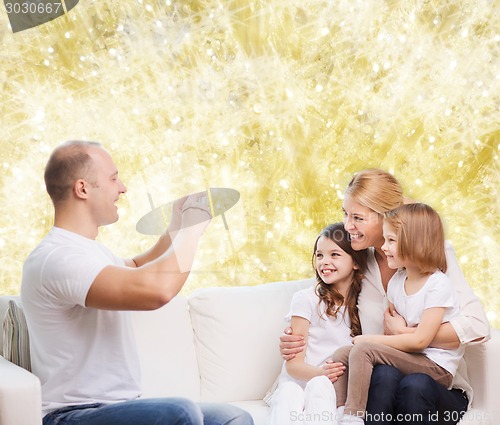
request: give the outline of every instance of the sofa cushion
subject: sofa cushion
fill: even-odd
[[[263,398],[280,371],[282,362],[279,352],[279,337],[286,325],[284,318],[289,309],[292,296],[295,291],[313,285],[313,279],[304,279],[295,281],[270,283],[253,287],[226,287],[199,289],[189,297],[189,305],[194,334],[201,381],[201,400],[206,401],[231,402],[243,400],[258,400]]]
[[[152,311],[140,311],[134,312],[134,330],[140,358],[143,388],[143,397],[158,397],[181,396],[187,397],[196,401],[200,400],[200,381],[194,343],[193,335],[186,297],[178,295],[162,308]]]
[[[28,330],[25,316],[20,303],[15,300],[9,300],[7,309],[3,323],[3,357],[15,364],[31,372],[31,367]]]
[[[474,394],[472,405],[473,409],[465,415],[472,423],[489,423],[484,415],[484,411],[488,411],[491,419],[500,419],[500,405],[498,402],[498,392],[497,388],[498,380],[490,378],[500,376],[500,364],[498,361],[498,353],[500,353],[500,331],[496,329],[491,329],[491,339],[484,344],[473,344],[466,347],[464,358],[467,364],[469,381],[473,388]],[[482,416],[475,413],[483,412]],[[472,422],[473,419],[478,422]],[[463,421],[467,424],[470,423]],[[498,423],[493,421],[494,424]]]
[[[5,296],[0,296],[0,320],[2,325],[2,329],[0,329],[0,355],[3,355],[3,321],[5,317],[7,310],[9,306],[9,301],[12,300],[18,300],[20,303],[20,296],[19,296],[3,295]]]

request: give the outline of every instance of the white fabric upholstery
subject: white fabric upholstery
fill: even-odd
[[[465,349],[465,358],[468,370],[469,379],[474,391],[474,399],[472,405],[473,409],[467,412],[466,418],[470,419],[470,424],[479,425],[489,424],[488,420],[490,420],[492,425],[500,424],[500,390],[498,384],[500,381],[500,330],[492,329],[491,336],[491,340],[484,344],[471,346]],[[470,425],[463,420],[464,424]]]
[[[143,397],[156,397],[183,396],[198,401],[200,397],[200,381],[197,364],[193,335],[186,297],[176,296],[169,304],[155,311],[135,312],[134,323],[135,334],[140,356],[143,387],[144,388]]]
[[[0,323],[3,323],[4,320],[7,312],[8,308],[9,301],[13,300],[15,301],[19,301],[19,297],[15,296],[0,296]],[[0,355],[4,356],[3,355],[3,332],[0,332]]]
[[[0,425],[42,425],[41,406],[41,389],[39,380],[36,376],[24,369],[6,360],[0,356]]]
[[[3,323],[3,357],[17,365],[31,372],[31,363],[29,345],[29,335],[25,316],[20,303],[15,300],[10,300],[8,306]]]
[[[135,331],[140,351],[145,397],[180,395],[196,400],[228,401],[249,411],[254,418],[255,425],[266,424],[268,409],[262,398],[280,372],[281,362],[278,346],[278,338],[284,326],[283,316],[287,313],[292,296],[295,291],[312,284],[311,280],[273,283],[251,287],[211,288],[197,291],[188,298],[179,296],[166,306],[154,312],[135,312]],[[500,330],[493,330],[491,340],[485,344],[467,348],[466,355],[469,375],[475,394],[472,408],[459,425],[500,425],[500,411],[498,383],[500,378]],[[0,425],[41,425],[41,406],[40,383],[34,375],[0,357]],[[0,297],[0,318],[4,318],[9,297]],[[22,399],[22,408],[18,407]]]
[[[293,293],[312,284],[311,280],[290,282],[281,282],[255,287],[212,288],[199,290],[193,293],[189,299],[190,312],[194,333],[202,384],[201,395],[203,401],[222,401],[227,402],[262,399],[280,371],[282,360],[279,354],[278,339],[285,326],[284,317],[288,311]]]

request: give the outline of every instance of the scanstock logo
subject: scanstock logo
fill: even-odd
[[[78,4],[79,0],[3,0],[13,33],[32,28],[46,23],[63,15],[73,8]]]

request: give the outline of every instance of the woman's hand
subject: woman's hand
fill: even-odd
[[[288,327],[284,330],[284,334],[280,336],[280,352],[283,359],[287,361],[293,359],[297,353],[302,352],[305,347],[305,343],[304,338],[300,335],[293,335],[292,328]]]
[[[400,315],[399,315],[395,309],[391,311],[389,308],[384,312],[384,334],[387,335],[399,335],[397,334],[407,333],[407,324],[404,318]]]
[[[344,374],[346,369],[346,368],[342,363],[338,362],[335,363],[331,361],[327,361],[322,367],[324,371],[324,373],[332,383],[336,382],[340,376]]]

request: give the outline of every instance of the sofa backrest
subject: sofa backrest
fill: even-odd
[[[201,400],[206,401],[228,402],[242,400],[257,400],[262,399],[279,374],[283,362],[279,353],[279,337],[286,325],[284,317],[288,313],[292,296],[296,291],[313,285],[313,278],[293,281],[272,283],[249,287],[224,287],[200,289],[192,293],[188,300],[196,347],[201,381]]]
[[[134,329],[140,357],[144,397],[158,397],[181,396],[197,401],[200,399],[200,380],[194,342],[193,333],[186,296],[178,295],[166,305],[159,309],[152,311],[142,311],[134,312]]]
[[[134,329],[140,357],[143,386],[143,396],[148,397],[184,396],[198,401],[200,397],[200,382],[191,324],[186,297],[177,295],[170,303],[155,311],[134,312]],[[20,297],[16,296],[0,296],[0,318],[3,322],[10,300],[15,300],[21,306]],[[0,354],[3,355],[3,333],[0,329]]]

